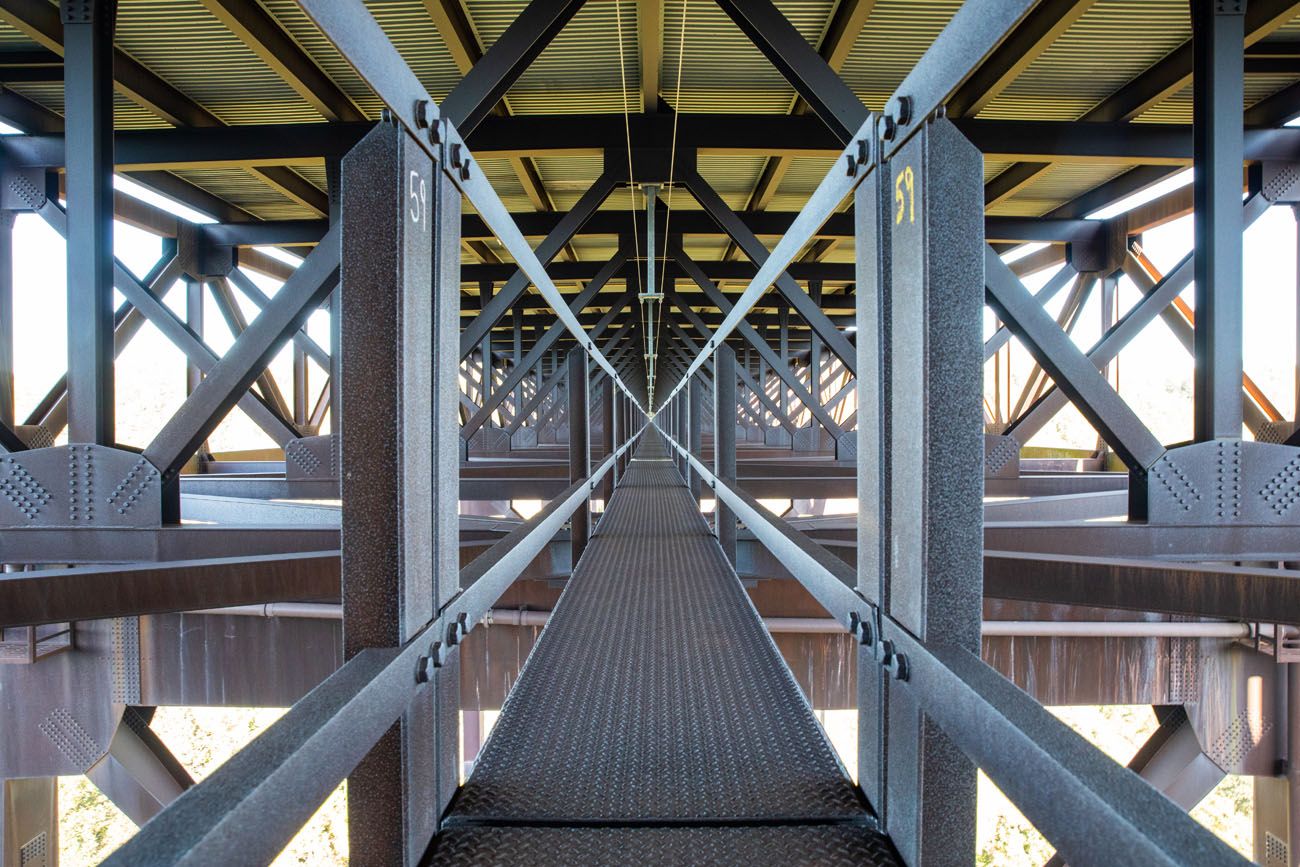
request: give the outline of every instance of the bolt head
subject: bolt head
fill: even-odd
[[[886,114],[881,117],[879,133],[882,140],[887,141],[891,141],[897,136],[897,123],[895,119],[892,115]]]
[[[912,98],[909,96],[900,96],[898,100],[897,123],[900,125],[906,125],[911,123],[913,119],[914,105]]]
[[[432,126],[436,123],[436,113],[433,104],[428,100],[421,99],[415,101],[414,116],[415,123],[418,128],[428,128]]]

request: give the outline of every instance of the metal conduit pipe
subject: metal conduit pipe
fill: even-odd
[[[995,620],[982,622],[982,637],[1165,638],[1214,638],[1229,639],[1254,637],[1256,628],[1252,624],[1235,622],[1099,621],[1023,621]],[[199,610],[186,613],[236,616],[287,617],[310,619],[342,620],[342,608],[339,604],[278,602]],[[763,624],[773,633],[830,634],[846,632],[833,618],[799,617],[766,617]],[[493,608],[487,620],[489,624],[519,626],[545,626],[551,611],[507,608]],[[1259,631],[1270,638],[1273,628],[1266,626]]]

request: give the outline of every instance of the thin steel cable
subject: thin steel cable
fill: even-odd
[[[636,217],[636,184],[633,177],[633,162],[630,126],[630,116],[624,47],[624,41],[621,8],[622,0],[615,0],[616,24],[621,82],[621,92],[625,130],[630,200],[630,212],[632,223],[632,235],[634,243],[635,264],[634,270],[637,276],[638,295],[645,291],[639,267],[641,257]],[[643,305],[638,298],[637,308],[639,321],[641,325],[643,348],[643,357],[649,354],[648,333]]]
[[[684,63],[684,55],[685,35],[689,0],[683,0],[682,17],[679,32],[678,63],[673,107],[674,113],[670,152],[670,168],[665,205],[667,210],[664,230],[662,263],[659,284],[661,294],[666,280],[667,253],[674,187],[676,144],[681,103],[682,72]],[[665,304],[661,300],[654,328],[656,338],[662,329],[662,318]],[[652,363],[657,367],[657,359],[652,359]]]

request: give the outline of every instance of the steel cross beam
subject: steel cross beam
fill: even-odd
[[[144,456],[159,469],[165,481],[169,481],[179,473],[181,467],[239,400],[289,337],[301,328],[306,319],[325,299],[337,284],[339,271],[338,228],[334,227],[281,288],[272,302],[247,329],[196,388],[144,451]]]
[[[191,362],[205,372],[218,363],[218,356],[151,291],[140,283],[121,263],[113,259],[113,278],[115,288],[122,293],[128,302],[185,354]],[[280,446],[299,435],[292,424],[257,395],[250,393],[239,395],[239,405]],[[66,237],[66,214],[53,202],[42,198],[41,202],[33,203],[36,211],[47,224]]]
[[[1056,318],[1056,324],[1068,336],[1072,336],[1082,313],[1083,308],[1099,281],[1094,275],[1088,274],[1081,278],[1067,297],[1060,312]],[[1043,390],[1046,380],[1041,367],[1036,362],[1031,369],[1019,397],[1008,414],[1013,419],[1019,416],[1026,403],[1032,396],[1035,400]],[[1102,375],[1107,376],[1106,369],[1102,367]],[[1105,310],[1105,299],[1103,295],[1102,305]]]
[[[1037,361],[1131,470],[1141,472],[1151,467],[1165,453],[1165,449],[1089,360],[1036,302],[996,252],[986,246],[985,262],[987,301],[1001,319],[1022,341]]]
[[[226,276],[242,293],[260,309],[264,309],[272,302],[265,294],[240,268],[235,267]],[[305,328],[292,335],[295,346],[303,352],[327,372],[331,369],[331,357],[315,340],[310,337]]]
[[[67,424],[67,378],[65,374],[35,407],[24,423],[31,425],[41,425],[56,438]],[[119,356],[146,321],[144,315],[127,300],[115,312],[114,357]],[[174,284],[181,272],[181,263],[176,257],[164,255],[143,279],[142,284],[161,296]]]
[[[1169,96],[1183,89],[1192,81],[1194,63],[1193,44],[1189,39],[1083,115],[1079,120],[1083,122],[1129,122]],[[1252,0],[1247,7],[1244,29],[1244,44],[1249,46],[1295,18],[1300,11],[1300,4],[1292,0]],[[1048,162],[1017,162],[986,184],[986,203],[991,204],[1013,195],[1051,167]],[[1072,215],[1083,215],[1142,187],[1158,181],[1169,174],[1168,170],[1146,168],[1114,180],[1122,182],[1124,191],[1112,185],[1102,196],[1088,196],[1088,204],[1072,208]]]
[[[736,320],[743,318],[760,294],[773,284],[823,341],[828,349],[853,371],[856,367],[856,355],[849,341],[785,270],[795,255],[837,208],[853,186],[854,175],[845,175],[840,162],[833,166],[829,177],[836,179],[834,183],[823,181],[770,256],[764,246],[737,217],[692,165],[682,172],[682,182],[709,215],[760,270],[736,306],[742,311]],[[858,155],[855,147],[851,158],[856,168]],[[870,128],[865,123],[863,135],[870,135]],[[851,182],[846,184],[839,180],[845,177]],[[718,337],[725,337],[728,327]]]
[[[160,613],[275,601],[338,600],[340,589],[339,551],[333,551],[217,558],[48,569],[0,575],[0,628]]]
[[[613,175],[603,172],[568,213],[564,215],[536,249],[536,258],[543,264],[549,262],[591,217],[614,189],[616,181]],[[491,329],[520,298],[531,282],[530,276],[523,267],[519,267],[502,288],[463,330],[461,337],[461,358],[467,357]]]
[[[1189,253],[1147,294],[1114,325],[1086,355],[1099,368],[1113,359],[1121,349],[1173,302],[1193,277],[1193,256]],[[1030,408],[1025,415],[1012,424],[1006,432],[1024,442],[1051,419],[1069,399],[1058,390],[1059,379]],[[1270,203],[1262,194],[1256,193],[1242,204],[1242,226],[1248,227],[1268,210]]]
[[[441,114],[467,136],[473,131],[554,37],[583,5],[584,0],[531,0],[491,47],[447,96],[440,107]]]
[[[481,408],[465,424],[461,436],[466,439],[473,435],[488,419],[501,402],[522,383],[528,372],[539,363],[544,355],[566,331],[564,324],[556,321],[534,343],[528,352],[516,364],[499,386],[486,395]],[[628,252],[620,248],[568,307],[575,316],[587,308],[614,274],[628,259]]]
[[[761,406],[766,408],[784,429],[793,436],[797,429],[796,425],[766,391],[743,366],[735,366],[733,357],[732,367],[742,383],[754,394]],[[665,293],[667,297],[682,313],[685,319],[694,327],[704,340],[708,340],[711,333],[703,322],[682,300],[675,292]],[[682,341],[691,355],[685,358],[682,372],[689,365],[690,359],[701,354],[701,348],[681,327],[676,321],[670,318],[668,323],[675,333]],[[763,422],[755,417],[761,427]],[[763,339],[754,335],[760,343]],[[753,413],[746,407],[753,418]],[[732,388],[734,393],[734,382]]]
[[[508,434],[513,434],[523,422],[533,415],[546,397],[551,394],[558,383],[564,378],[565,367],[558,366],[539,387],[534,395],[522,408],[506,428]],[[622,295],[588,333],[592,341],[596,340],[610,324],[634,300],[634,292],[629,291]],[[620,328],[603,346],[601,351],[608,354],[632,325],[630,321]]]
[[[1181,304],[1181,299],[1176,299],[1173,303],[1161,310],[1160,317],[1182,346],[1194,357],[1194,345],[1193,326],[1188,317],[1192,310]],[[1266,401],[1262,393],[1249,375],[1243,372],[1243,383],[1242,408],[1244,421],[1249,430],[1258,437],[1263,427],[1270,419],[1255,401],[1255,394]],[[1124,260],[1123,271],[1143,295],[1148,295],[1155,291],[1159,284],[1131,250]]]
[[[114,140],[115,167],[147,185],[164,176],[179,185],[179,179],[167,170],[259,165],[263,168],[320,159],[340,159],[373,126],[372,122],[254,124],[229,127],[207,126],[115,131]],[[1194,142],[1191,124],[1131,124],[1120,121],[1032,121],[962,118],[953,123],[989,159],[1035,162],[1076,160],[1130,166],[1156,172],[1147,183],[1193,161]],[[680,119],[679,140],[701,154],[778,154],[782,158],[834,156],[837,142],[810,117],[742,114],[689,114]],[[469,142],[481,158],[524,159],[519,142],[528,141],[527,153],[542,155],[549,151],[618,154],[625,146],[624,124],[616,114],[490,116]],[[251,216],[191,185],[189,195],[180,187],[168,191],[220,218],[228,210],[233,218],[200,229],[216,243],[232,243],[235,232],[249,239],[238,243],[309,243],[315,240],[308,228],[321,220],[250,221]],[[19,127],[37,133],[7,136],[0,146],[9,167],[55,169],[67,164],[61,116],[48,118],[55,131],[30,123]],[[1245,159],[1287,161],[1295,156],[1300,130],[1276,126],[1279,121],[1262,116],[1243,130]],[[634,139],[667,140],[671,135],[671,115],[636,115],[631,118]],[[751,201],[745,219],[779,222],[782,214],[765,212],[766,200]],[[520,215],[521,225],[530,236],[539,222],[558,218],[535,212]],[[482,225],[473,215],[465,215],[465,237],[480,237]],[[1114,194],[1087,209],[1092,211],[1122,196]]]
[[[1073,267],[1067,263],[1060,268],[1034,295],[1034,299],[1044,307],[1067,285],[1079,275]],[[1000,325],[989,339],[985,342],[984,351],[984,361],[990,360],[1011,338],[1011,331],[1004,325]]]
[[[718,4],[791,85],[797,93],[827,125],[844,146],[848,144],[865,122],[870,112],[846,84],[785,17],[770,0],[718,0]]]
[[[229,283],[222,278],[209,281],[204,281],[207,285],[216,307],[224,320],[233,340],[237,341],[239,337],[247,328],[247,321],[235,298]],[[293,414],[268,367],[258,375],[256,382],[263,399],[273,407],[282,418],[291,419]]]
[[[809,410],[815,419],[835,437],[839,436],[843,431],[817,399],[773,350],[766,340],[743,320],[736,325],[736,331],[751,345],[774,372],[784,389],[788,388]],[[730,313],[731,306],[725,297],[699,270],[695,263],[676,245],[669,253],[703,290],[710,303],[718,307],[724,315]],[[671,298],[680,309],[689,310],[688,305],[672,290],[665,287],[665,295]],[[785,406],[782,406],[780,415],[786,416]]]

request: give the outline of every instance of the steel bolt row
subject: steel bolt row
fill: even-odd
[[[851,612],[850,617],[850,634],[854,635],[864,647],[874,648],[874,657],[896,680],[907,682],[910,675],[910,669],[906,655],[897,651],[893,642],[882,638],[877,645],[876,631],[870,620],[864,618],[857,612]]]

